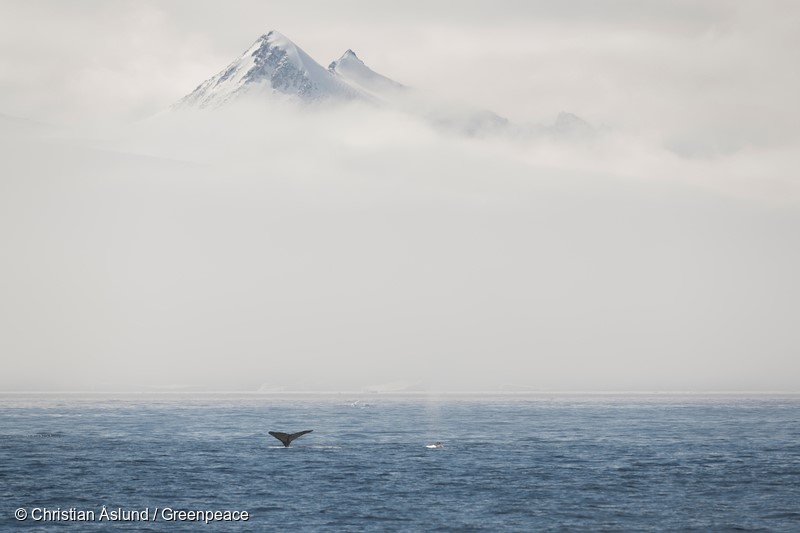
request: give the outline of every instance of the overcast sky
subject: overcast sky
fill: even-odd
[[[2,0],[0,4],[0,113],[56,121],[142,117],[165,108],[236,58],[260,35],[273,28],[285,34],[325,66],[350,47],[375,70],[401,82],[489,108],[515,121],[549,122],[561,110],[571,111],[593,122],[656,136],[676,145],[691,143],[723,152],[750,146],[781,146],[798,140],[800,69],[796,68],[800,37],[796,29],[800,5],[794,1],[678,0],[578,0],[574,1],[512,0],[492,2],[428,1],[382,2],[278,2],[260,1],[198,2],[193,0],[149,1],[78,1]]]
[[[0,390],[121,390],[181,387],[246,390],[291,388],[364,390],[415,387],[454,390],[800,390],[800,246],[800,190],[797,173],[800,164],[797,2],[705,1],[306,2],[72,1],[0,0],[0,340],[0,354],[13,363],[0,374]],[[403,83],[496,111],[515,122],[550,123],[561,110],[583,116],[602,134],[593,142],[575,143],[532,138],[472,138],[442,133],[424,122],[390,110],[351,106],[302,110],[280,104],[194,115],[158,114],[236,58],[260,35],[273,28],[289,37],[324,66],[351,47],[372,69]],[[8,116],[59,124],[94,124],[76,136]]]

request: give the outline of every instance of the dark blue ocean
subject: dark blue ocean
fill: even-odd
[[[656,396],[393,397],[379,396],[164,396],[72,397],[0,395],[0,531],[686,531],[800,531],[800,397]],[[314,429],[286,449],[266,431],[297,431]],[[228,515],[229,521],[197,521],[188,511],[207,517]],[[436,440],[444,444],[439,450],[424,447]]]

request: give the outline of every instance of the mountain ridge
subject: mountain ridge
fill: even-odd
[[[323,101],[336,102],[359,101],[395,109],[421,117],[436,127],[469,135],[504,132],[511,134],[521,128],[508,128],[512,125],[507,119],[489,110],[453,103],[452,99],[438,98],[404,85],[373,70],[362,61],[352,49],[348,49],[325,68],[287,37],[273,29],[262,35],[239,57],[218,73],[205,81],[173,105],[173,109],[194,109],[217,108],[246,95],[266,96],[281,95],[306,103]],[[528,128],[557,138],[588,139],[594,134],[593,128],[581,118],[569,113],[562,112],[551,126]]]
[[[268,87],[274,92],[298,97],[302,100],[315,100],[333,97],[339,99],[353,99],[359,96],[356,91],[336,78],[287,37],[274,30],[259,37],[243,54],[214,76],[200,84],[194,91],[183,98],[177,103],[177,107],[218,107],[255,89]]]

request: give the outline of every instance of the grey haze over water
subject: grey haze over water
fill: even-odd
[[[592,4],[509,3],[489,16],[483,8],[405,7],[397,13],[366,6],[335,16],[323,2],[290,12],[270,4],[120,3],[2,2],[0,52],[0,349],[7,367],[0,377],[1,390],[774,390],[799,391],[800,266],[796,118],[797,69],[788,67],[797,36],[788,29],[790,4],[727,2],[633,4],[607,1],[602,12]],[[458,136],[398,112],[355,104],[331,107],[269,102],[203,114],[174,114],[162,111],[241,53],[255,37],[276,27],[323,63],[352,48],[380,73],[407,84],[489,108],[517,123],[548,123],[560,111],[572,111],[594,123],[601,135],[593,141],[561,141],[521,136]]]

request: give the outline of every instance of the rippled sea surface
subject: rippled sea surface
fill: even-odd
[[[0,531],[197,531],[746,531],[800,531],[800,397],[644,396],[407,397],[289,396],[166,396],[72,397],[0,395]],[[249,521],[205,523],[161,514],[165,510],[248,511]],[[286,449],[266,431],[296,431],[314,429]],[[94,521],[43,518],[44,508],[53,514],[94,511]],[[141,516],[118,520],[100,520],[103,504],[108,511],[137,511]],[[22,522],[14,518],[18,508],[28,515]],[[424,447],[437,440],[444,444],[439,450]]]

